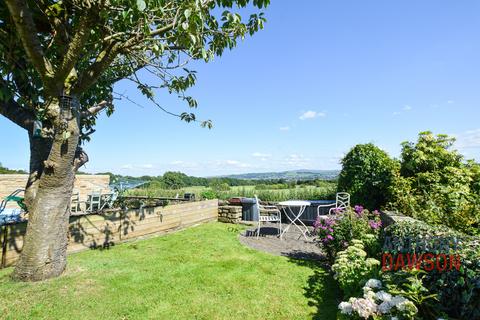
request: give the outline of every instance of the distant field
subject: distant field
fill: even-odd
[[[268,186],[265,186],[260,189],[256,186],[240,186],[230,187],[229,190],[215,190],[211,188],[200,186],[188,187],[176,190],[172,190],[156,188],[138,188],[127,191],[127,195],[162,197],[174,197],[178,194],[181,198],[186,193],[194,193],[197,198],[216,198],[226,200],[235,197],[254,197],[255,194],[261,199],[267,201],[281,201],[294,199],[313,200],[318,200],[335,199],[336,184],[332,182],[326,182],[324,186],[298,186],[287,189],[268,189]]]

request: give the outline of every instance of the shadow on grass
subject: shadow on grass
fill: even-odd
[[[304,288],[304,295],[308,298],[310,306],[314,306],[316,308],[316,312],[312,315],[312,319],[317,320],[323,320],[336,319],[337,317],[338,304],[340,303],[340,292],[337,284],[330,271],[330,267],[324,260],[310,260],[298,259],[291,257],[289,261],[301,266],[311,268],[314,274],[310,276],[307,283]]]

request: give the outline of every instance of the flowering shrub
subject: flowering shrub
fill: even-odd
[[[369,256],[376,256],[380,249],[378,238],[380,233],[381,223],[379,211],[370,212],[358,204],[353,208],[341,211],[337,211],[335,215],[328,217],[323,216],[318,217],[314,225],[316,231],[318,236],[318,242],[322,245],[331,261],[335,258],[336,253],[348,247],[352,239],[358,239],[362,241]]]
[[[369,278],[377,275],[380,267],[380,261],[372,258],[367,258],[367,254],[364,250],[364,246],[361,240],[353,239],[351,245],[346,250],[338,252],[335,263],[332,267],[332,269],[335,273],[334,277],[338,282],[345,296],[349,297],[358,294],[361,290],[363,283]]]
[[[380,280],[374,279],[370,279],[365,284],[363,288],[363,298],[352,297],[347,301],[341,302],[338,307],[343,318],[354,319],[390,319],[394,320],[409,319],[415,319],[418,312],[418,310],[414,303],[410,300],[401,295],[393,295],[386,291]]]
[[[385,233],[387,237],[408,238],[420,238],[425,239],[429,237],[446,238],[454,238],[459,239],[460,248],[458,252],[461,262],[461,267],[458,271],[440,272],[436,270],[427,273],[424,278],[423,282],[430,292],[438,294],[441,310],[455,318],[464,319],[480,319],[480,240],[478,237],[468,236],[443,226],[432,226],[420,221],[401,221],[392,225],[385,229]],[[420,254],[427,252],[418,247],[415,253]]]
[[[415,303],[419,310],[419,315],[421,318],[428,319],[437,318],[441,307],[438,302],[437,294],[431,293],[424,285],[423,281],[427,273],[422,270],[411,269],[413,270],[404,270],[392,273],[391,272],[383,273],[382,276],[383,281],[388,289],[390,293],[403,296]]]

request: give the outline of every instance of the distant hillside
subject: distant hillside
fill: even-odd
[[[223,177],[237,179],[262,180],[276,180],[280,179],[289,180],[312,180],[316,179],[329,180],[333,180],[338,178],[339,172],[338,170],[296,170],[294,171],[275,172],[259,173],[251,173],[241,174],[222,176]]]

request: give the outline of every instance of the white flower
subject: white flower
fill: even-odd
[[[373,292],[373,289],[369,287],[365,286],[363,288],[364,295],[365,295],[369,292]]]
[[[350,315],[352,312],[353,311],[352,304],[348,302],[341,302],[338,307],[343,315],[344,314]]]
[[[388,314],[391,310],[393,306],[391,302],[390,302],[384,301],[386,302],[382,302],[378,307],[378,311],[382,314]]]
[[[391,320],[398,320],[398,317],[394,316],[396,317],[391,317]]]
[[[380,280],[375,279],[371,279],[366,282],[365,287],[376,288],[381,288],[382,286],[382,284]]]
[[[360,298],[351,300],[352,302],[352,309],[357,312],[359,316],[365,319],[367,319],[371,316],[375,314],[377,310],[377,306],[373,301],[366,299],[365,299]]]
[[[376,295],[374,291],[370,289],[369,291],[364,292],[364,298],[367,299],[372,300],[370,301],[375,301]]]
[[[401,296],[396,296],[391,299],[391,303],[393,306],[397,306],[402,303],[406,301],[407,299]]]
[[[392,295],[384,291],[380,291],[376,293],[376,298],[379,300],[386,302],[390,302],[392,299]]]

